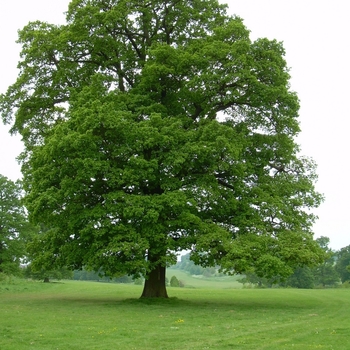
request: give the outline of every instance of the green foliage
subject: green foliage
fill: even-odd
[[[181,260],[174,265],[173,268],[175,268],[186,271],[192,275],[202,275],[206,277],[209,277],[214,275],[217,273],[217,269],[214,267],[204,267],[197,265],[191,260],[190,259],[190,254],[188,253],[186,254],[181,256]]]
[[[124,275],[120,275],[112,277],[104,276],[104,274],[101,270],[96,272],[94,271],[87,271],[87,270],[83,268],[82,270],[75,270],[73,273],[73,278],[74,280],[85,281],[98,281],[103,282],[124,283],[130,283],[134,282],[131,276]]]
[[[315,280],[315,285],[324,287],[329,286],[334,286],[338,284],[340,280],[339,275],[335,267],[335,253],[328,246],[330,241],[328,237],[323,236],[316,239],[321,248],[325,251],[326,256],[325,257],[325,261],[314,268],[313,272]]]
[[[0,273],[10,274],[15,274],[16,275],[21,273],[20,266],[21,259],[24,259],[26,255],[25,245],[34,229],[28,222],[24,206],[22,204],[21,199],[22,191],[20,182],[14,182],[5,177],[0,174]]]
[[[9,283],[11,281],[12,277],[11,275],[7,274],[3,273],[5,272],[0,272],[0,283]]]
[[[12,124],[12,130],[21,133],[26,149],[22,156],[26,201],[32,221],[50,228],[37,236],[31,246],[33,268],[53,268],[64,266],[73,269],[103,270],[106,275],[125,274],[149,277],[153,271],[165,273],[165,267],[176,262],[176,252],[189,248],[194,263],[206,267],[221,266],[225,272],[251,272],[268,277],[291,274],[295,266],[320,263],[322,253],[313,239],[311,230],[315,217],[308,210],[319,205],[323,197],[314,190],[315,165],[311,160],[299,156],[295,138],[299,131],[298,119],[299,99],[289,88],[289,75],[282,44],[275,40],[261,39],[251,42],[248,31],[240,18],[227,15],[225,6],[215,1],[127,1],[75,1],[70,2],[66,25],[56,26],[37,21],[30,23],[19,32],[19,42],[22,46],[19,78],[0,99],[0,107],[4,121]]]
[[[350,288],[350,280],[348,280],[344,282],[341,284],[342,289],[343,288]]]
[[[333,287],[337,285],[339,281],[339,276],[335,268],[335,254],[329,247],[330,241],[328,237],[322,236],[316,239],[316,241],[324,252],[324,261],[312,268],[306,266],[297,268],[294,272],[292,276],[287,280],[286,284],[292,287],[301,288],[314,288],[315,286],[322,287]]]
[[[292,276],[290,276],[287,282],[287,285],[297,288],[310,289],[314,288],[314,276],[312,271],[313,270],[308,267],[298,267],[294,272]]]
[[[350,245],[343,248],[339,251],[336,254],[337,259],[335,267],[336,270],[339,274],[342,282],[350,281],[350,268],[349,270],[350,262]]]
[[[339,281],[339,276],[335,268],[335,254],[328,246],[330,241],[328,237],[323,236],[316,239],[316,242],[323,251],[323,261],[313,267],[303,266],[297,266],[291,275],[286,279],[278,275],[271,278],[261,277],[254,273],[246,273],[244,278],[239,281],[244,284],[249,283],[261,287],[272,287],[273,285],[285,287],[303,288],[310,289],[316,286],[323,287],[333,287],[337,285]]]
[[[253,286],[260,288],[267,288],[265,287],[271,288],[275,283],[276,285],[278,281],[274,279],[269,279],[264,277],[260,277],[258,276],[254,273],[246,273],[243,277],[238,280],[241,284],[242,283],[244,288]]]
[[[24,268],[24,277],[29,278],[36,280],[41,280],[45,282],[49,282],[52,279],[56,280],[67,279],[72,279],[73,277],[73,271],[67,269],[67,268],[63,267],[56,269],[50,270],[42,269],[38,270],[34,270],[32,269],[30,264]]]
[[[172,276],[170,280],[170,286],[173,287],[179,287],[180,285],[179,286],[179,281],[176,276]]]
[[[134,284],[137,285],[143,285],[144,281],[142,278],[138,278],[134,280]]]

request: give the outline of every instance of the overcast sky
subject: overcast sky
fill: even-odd
[[[350,222],[347,218],[348,212],[348,200],[350,196],[348,153],[349,143],[348,128],[350,123],[348,106],[350,73],[349,66],[350,59],[349,46],[350,21],[348,19],[348,1],[344,0],[327,1],[323,0],[228,0],[230,12],[240,16],[251,33],[252,39],[263,37],[283,41],[286,52],[286,58],[292,76],[291,83],[292,90],[297,92],[301,102],[300,121],[302,131],[298,140],[302,150],[302,154],[312,157],[318,165],[319,180],[316,188],[325,195],[326,199],[320,208],[314,211],[320,217],[314,227],[315,237],[326,236],[330,237],[332,249],[339,249],[350,244]],[[1,0],[0,9],[0,92],[5,92],[8,86],[15,81],[17,74],[16,66],[19,58],[20,47],[15,42],[17,38],[17,31],[30,21],[39,20],[55,23],[63,23],[69,0],[27,0],[7,1]],[[22,149],[20,138],[9,135],[5,126],[0,122],[0,173],[14,180],[21,177],[20,169],[15,159]]]

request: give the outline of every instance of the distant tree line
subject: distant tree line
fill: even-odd
[[[51,280],[56,280],[69,279],[83,281],[112,282],[110,283],[129,283],[142,284],[144,280],[140,279],[136,279],[134,280],[131,276],[125,275],[118,276],[111,278],[104,276],[102,271],[89,271],[84,269],[72,271],[65,268],[56,269],[50,270],[43,269],[39,270],[33,270],[30,264],[23,267],[23,273],[22,273],[25,278],[29,278],[37,280],[41,280],[45,282],[49,282]]]
[[[246,286],[253,286],[269,288],[272,287],[282,287],[305,288],[307,289],[333,287],[343,284],[346,286],[350,283],[350,245],[339,250],[335,251],[329,248],[330,239],[323,236],[315,240],[324,251],[325,257],[324,262],[314,267],[300,266],[296,267],[292,275],[288,279],[283,279],[279,276],[275,276],[271,278],[258,277],[253,271],[246,272],[239,281]],[[192,275],[202,275],[208,277],[223,275],[219,272],[219,266],[215,268],[204,268],[195,264],[190,258],[190,254],[184,254],[181,259],[173,268],[183,270]]]
[[[23,267],[23,276],[26,278],[37,280],[41,280],[44,282],[51,282],[49,281],[53,279],[53,280],[72,279],[73,275],[73,271],[69,270],[68,269],[64,267],[57,269],[47,270],[43,268],[44,269],[37,270],[33,270],[31,265],[29,263],[27,266]]]
[[[82,270],[77,270],[73,272],[72,280],[96,281],[101,282],[123,283],[133,283],[134,281],[132,277],[127,275],[115,276],[117,277],[110,278],[103,275],[102,271],[94,272],[96,271],[88,271],[84,269]]]
[[[312,268],[300,266],[295,269],[293,274],[288,278],[284,280],[277,277],[270,279],[258,277],[254,272],[247,273],[240,281],[246,285],[255,285],[261,287],[269,287],[278,286],[282,287],[305,288],[305,289],[335,287],[343,284],[343,286],[348,286],[350,282],[350,245],[341,249],[338,251],[334,251],[329,248],[329,238],[323,236],[315,240],[325,252],[325,257],[324,262]]]

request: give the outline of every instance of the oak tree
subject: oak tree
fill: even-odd
[[[190,250],[193,261],[204,266],[220,266],[227,272],[253,271],[261,276],[289,275],[295,266],[320,262],[321,252],[310,231],[315,218],[309,209],[318,206],[322,198],[314,189],[315,164],[300,154],[294,137],[299,133],[297,96],[290,88],[284,49],[280,42],[263,38],[252,42],[241,18],[227,14],[227,7],[214,0],[72,0],[69,6],[64,26],[32,21],[18,33],[22,48],[18,79],[0,99],[3,120],[12,124],[12,131],[21,133],[26,149],[22,157],[27,206],[33,221],[53,228],[37,237],[37,253],[33,263],[99,270],[110,276],[121,273],[146,276],[142,297],[166,297],[165,268],[176,261],[175,254],[182,250]]]

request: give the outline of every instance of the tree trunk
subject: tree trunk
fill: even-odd
[[[157,265],[149,274],[146,279],[144,285],[143,294],[142,292],[141,298],[168,298],[166,287],[165,276],[166,278],[166,268],[163,266]]]

